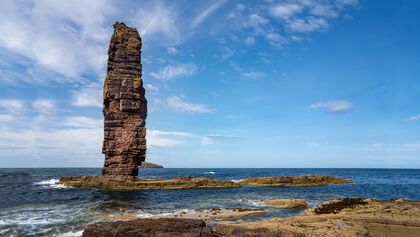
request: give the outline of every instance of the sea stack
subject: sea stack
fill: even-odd
[[[145,91],[142,80],[141,49],[141,39],[138,31],[134,28],[127,27],[124,23],[115,22],[114,27],[114,32],[111,39],[108,51],[108,56],[107,73],[104,84],[103,95],[104,137],[102,153],[105,155],[105,161],[102,173],[104,175],[113,175],[138,176],[138,166],[145,161],[146,151],[146,135],[145,120],[147,116],[147,101],[145,97]]]

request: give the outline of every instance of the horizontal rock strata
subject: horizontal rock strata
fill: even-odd
[[[317,207],[307,211],[305,215],[288,218],[276,218],[268,220],[249,222],[221,222],[213,226],[213,231],[220,236],[286,236],[295,237],[299,236],[310,237],[355,237],[359,236],[380,237],[412,237],[419,236],[420,230],[420,202],[415,202],[400,200],[388,202],[366,199],[345,199],[324,203]]]
[[[146,151],[146,135],[145,120],[147,116],[147,101],[145,97],[141,72],[142,68],[140,55],[141,41],[138,31],[134,28],[127,27],[124,23],[116,23],[114,26],[114,32],[111,39],[108,51],[108,58],[107,73],[104,84],[103,97],[104,133],[104,137],[102,153],[106,156],[102,173],[104,175],[123,175],[138,176],[138,168],[145,159]]]
[[[249,178],[241,181],[238,183],[242,184],[254,186],[269,186],[273,187],[302,186],[315,186],[331,184],[344,184],[353,182],[349,179],[338,178],[330,176],[310,175],[304,176],[279,176],[263,177]]]
[[[163,219],[140,219],[129,221],[101,222],[90,225],[84,230],[83,237],[155,237],[157,236],[162,237],[173,237],[177,236],[188,237],[209,237],[214,236],[210,227],[207,227],[205,221],[194,219],[174,219],[167,218]]]
[[[196,178],[185,176],[177,177],[168,180],[164,179],[144,179],[128,176],[79,176],[75,177],[62,177],[58,183],[70,187],[75,187],[98,188],[102,189],[125,190],[154,189],[183,189],[206,188],[227,188],[240,187],[240,185],[231,181],[215,180],[208,178]]]

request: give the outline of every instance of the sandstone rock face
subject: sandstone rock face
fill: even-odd
[[[102,175],[123,175],[138,176],[138,166],[145,160],[146,150],[146,134],[145,121],[147,114],[147,102],[143,86],[141,70],[142,70],[140,53],[141,47],[141,39],[138,32],[135,28],[129,28],[123,23],[116,22],[114,26],[114,30],[109,47],[108,53],[108,57],[107,73],[104,85],[103,102],[104,126],[104,139],[102,152],[105,156],[105,160],[104,167],[102,171]]]
[[[118,237],[122,236],[129,237],[152,237],[156,236],[165,237],[173,237],[177,236],[190,237],[208,237],[215,236],[212,232],[211,228],[206,226],[205,221],[194,219],[140,219],[129,221],[119,221],[106,223],[102,222],[90,225],[83,231],[83,237]]]

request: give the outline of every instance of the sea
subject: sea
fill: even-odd
[[[171,178],[175,176],[209,177],[214,179],[238,181],[250,177],[321,174],[353,179],[353,184],[331,185],[312,187],[252,187],[246,186],[238,188],[177,190],[154,190],[116,191],[81,188],[66,188],[57,183],[59,178],[65,176],[100,175],[101,169],[97,168],[23,168],[21,169],[0,169],[0,236],[81,236],[85,226],[94,222],[111,220],[117,214],[129,214],[140,218],[145,217],[163,216],[184,211],[211,208],[229,207],[264,208],[270,210],[266,215],[248,217],[244,219],[253,220],[292,216],[302,214],[304,210],[300,209],[278,209],[266,207],[261,200],[275,198],[302,198],[307,200],[310,206],[314,206],[324,201],[345,197],[352,197],[373,198],[383,200],[402,198],[420,201],[420,170],[416,169],[269,169],[228,169],[184,168],[140,169],[140,177],[145,178]]]

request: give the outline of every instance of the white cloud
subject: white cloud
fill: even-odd
[[[0,114],[0,122],[10,122],[15,121],[15,117],[9,114]]]
[[[415,121],[420,120],[420,114],[418,114],[416,115],[411,116],[407,119],[410,120]]]
[[[102,86],[97,83],[91,83],[81,88],[77,91],[74,91],[73,94],[72,104],[76,106],[87,106],[98,107],[102,107]]]
[[[159,41],[168,41],[165,43],[172,44],[176,44],[180,41],[181,37],[179,26],[177,11],[175,8],[168,4],[161,1],[152,1],[152,4],[143,3],[141,9],[140,7],[132,20],[139,30],[142,37],[146,39],[151,39]]]
[[[149,91],[153,92],[157,92],[159,89],[160,88],[152,84],[147,83],[146,85],[145,83],[145,88],[146,92]]]
[[[199,25],[207,18],[213,13],[217,10],[224,4],[225,4],[226,0],[219,0],[217,1],[211,5],[202,12],[192,20],[191,24],[191,28],[195,28]]]
[[[30,76],[30,70],[40,71],[45,68],[62,76],[41,78],[45,81],[51,80],[61,82],[68,81],[72,82],[81,80],[79,76],[86,71],[96,72],[104,68],[106,57],[106,40],[110,34],[110,29],[104,26],[105,20],[110,15],[111,3],[104,1],[84,1],[80,0],[60,2],[56,1],[36,1],[29,3],[25,1],[5,1],[0,2],[0,31],[8,34],[0,34],[0,46],[10,53],[24,57],[15,62],[31,68],[23,73]],[[37,82],[37,80],[25,80],[30,83]]]
[[[148,146],[157,147],[173,147],[187,142],[186,139],[195,137],[194,135],[185,132],[171,131],[152,130],[148,129],[146,135],[147,133],[147,144]]]
[[[348,111],[352,109],[352,105],[350,102],[346,101],[327,101],[323,102],[320,102],[310,105],[309,108],[314,109],[325,109],[330,112],[335,113],[343,113]]]
[[[184,77],[188,77],[193,75],[196,73],[197,69],[196,65],[193,63],[184,63],[186,64],[181,64],[174,66],[172,65],[166,66],[160,70],[156,72],[151,72],[150,75],[155,78],[161,80],[170,80],[176,78]]]
[[[265,77],[265,73],[263,72],[252,71],[250,72],[246,72],[242,73],[242,77],[243,76],[250,79],[257,79]]]
[[[12,100],[0,100],[0,110],[8,113],[12,115],[19,115],[23,114],[25,110],[25,106],[23,102],[19,100],[15,100],[11,99]]]
[[[250,14],[248,24],[251,26],[256,28],[260,26],[268,23],[269,21],[268,19],[261,16],[257,14],[253,13],[254,14]]]
[[[32,106],[40,115],[49,116],[47,115],[52,115],[55,111],[56,109],[54,101],[42,99],[37,99],[39,100],[35,100],[32,104]]]
[[[298,4],[292,3],[283,3],[281,4],[275,5],[274,7],[270,9],[272,14],[275,16],[284,20],[286,20],[292,17],[296,14],[301,12],[303,10],[303,6]]]
[[[287,26],[288,29],[294,32],[304,33],[308,33],[316,31],[321,30],[327,29],[329,27],[329,23],[324,19],[322,18],[308,17],[305,19],[296,19],[289,21],[288,25]]]
[[[73,116],[71,117],[66,117],[63,122],[63,125],[68,127],[77,128],[98,128],[102,129],[103,127],[103,120],[101,119],[95,119],[83,116]]]
[[[171,54],[175,55],[179,53],[179,51],[174,47],[167,47],[167,51],[170,55]]]
[[[191,103],[184,101],[180,98],[176,96],[167,99],[167,104],[168,102],[169,107],[176,111],[184,112],[197,113],[211,113],[215,111],[207,105],[195,103]]]
[[[244,41],[245,44],[249,46],[254,45],[256,41],[254,37],[246,37]]]

